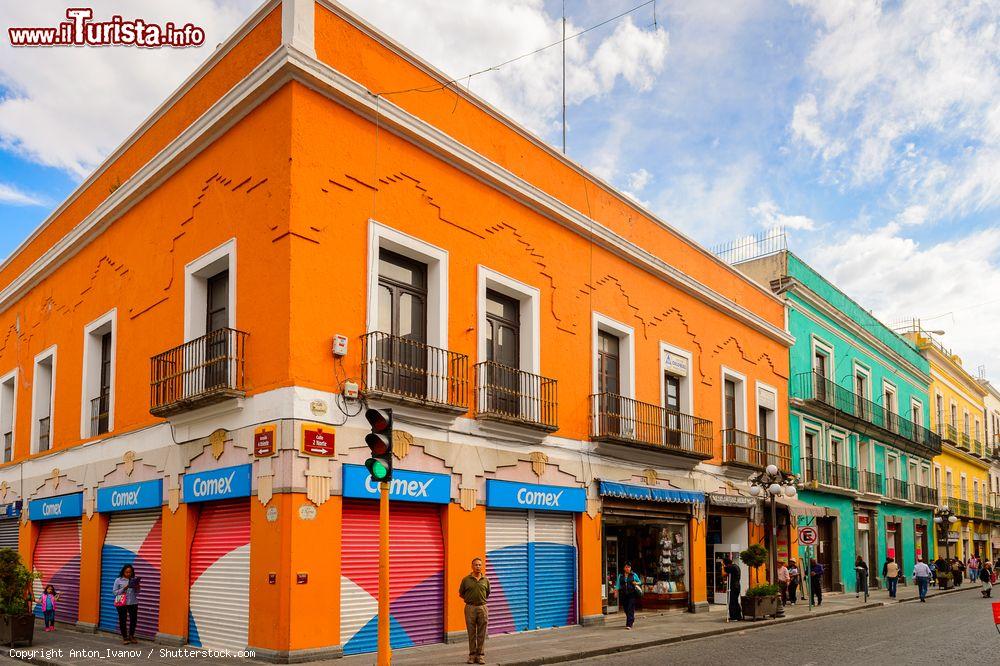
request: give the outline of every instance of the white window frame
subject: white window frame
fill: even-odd
[[[862,437],[859,436],[855,438],[856,464],[860,471],[872,471],[874,468],[874,452],[875,448],[873,442],[869,439],[862,443]],[[862,456],[862,444],[868,445],[864,456]],[[862,466],[862,458],[865,458],[864,462],[864,466]]]
[[[834,382],[836,377],[834,350],[834,346],[822,338],[815,335],[811,335],[811,345],[810,368],[811,373],[815,371],[814,359],[817,354],[817,350],[827,357],[828,365],[827,371],[828,371],[827,379]]]
[[[933,469],[933,476],[932,480],[939,495],[939,502],[944,500],[945,495],[944,476],[942,472],[942,468],[939,464],[934,464]]]
[[[19,369],[15,368],[4,375],[0,379],[0,419],[2,419],[3,414],[6,410],[6,402],[3,398],[4,393],[1,388],[9,382],[13,382],[13,389],[10,408],[11,421],[10,425],[11,439],[11,460],[3,460],[3,450],[0,450],[0,461],[5,462],[12,462],[15,456],[16,448],[16,437],[17,401],[18,391]],[[0,438],[4,435],[2,421],[0,421]],[[2,446],[2,439],[0,439],[0,448]]]
[[[720,390],[722,426],[725,428],[725,381],[729,379],[737,382],[737,399],[736,430],[747,431],[747,398],[746,394],[747,380],[745,375],[722,365],[720,373],[722,381],[720,383]]]
[[[980,484],[979,479],[973,478],[973,503],[980,503]]]
[[[769,433],[773,433],[770,437],[775,441],[781,441],[779,430],[780,426],[777,410],[778,400],[778,390],[773,386],[756,379],[754,393],[756,410],[755,411],[755,419],[756,427],[755,434],[760,435],[761,431],[759,401],[758,403],[759,391],[772,394],[774,398],[775,409],[771,410],[770,418],[773,429],[769,429]]]
[[[883,406],[885,409],[898,416],[899,412],[898,406],[899,400],[899,390],[895,383],[885,379],[882,379],[882,398]],[[891,392],[892,400],[892,405],[885,404],[886,392]]]
[[[41,362],[51,357],[51,378],[49,392],[49,451],[54,450],[54,439],[53,435],[55,423],[55,392],[57,372],[57,345],[53,345],[35,356],[33,360],[32,385],[32,412],[30,450],[32,454],[39,453],[38,406],[38,369]]]
[[[966,473],[960,473],[960,484],[959,489],[960,495],[960,499],[967,501],[968,499],[968,478]]]
[[[944,493],[949,498],[954,498],[954,476],[953,471],[950,467],[946,467],[945,470],[944,480],[945,484]]]
[[[962,422],[963,434],[970,436],[971,434],[971,416],[970,412],[965,408],[962,413],[963,418]]]
[[[944,433],[944,427],[948,415],[945,410],[946,407],[944,397],[942,392],[936,389],[935,390],[935,399],[933,407],[935,411],[935,425],[936,425],[938,434],[943,435]],[[941,410],[940,415],[936,411],[939,399],[940,400]]]
[[[800,418],[800,458],[802,462],[802,470],[804,475],[806,466],[804,461],[810,460],[806,455],[805,446],[807,434],[813,434],[815,438],[813,454],[818,460],[822,460],[824,444],[823,429],[822,425],[807,421]]]
[[[659,344],[660,384],[660,406],[666,406],[665,378],[667,374],[672,374],[680,379],[680,411],[685,414],[694,414],[693,399],[693,382],[691,378],[693,371],[693,355],[690,351],[661,340]],[[688,367],[687,374],[683,376],[668,372],[665,361],[666,352],[686,359]]]
[[[958,408],[958,403],[954,400],[949,400],[949,409],[948,416],[950,421],[954,417],[954,422],[948,423],[954,428],[956,432],[960,432],[960,425],[958,422],[959,415]]]
[[[591,361],[592,373],[592,394],[598,393],[599,383],[598,354],[598,340],[600,332],[611,334],[619,339],[620,374],[620,379],[621,396],[628,398],[635,399],[635,337],[633,328],[598,312],[592,312],[592,357]]]
[[[919,399],[915,397],[911,396],[910,403],[910,414],[909,416],[912,420],[913,416],[913,408],[917,406],[917,411],[919,420],[914,422],[915,425],[923,427],[923,414],[924,406],[923,402]]]
[[[224,270],[228,270],[228,327],[236,329],[236,238],[231,238],[224,243],[185,265],[184,337],[185,342],[205,336],[206,328],[207,280]]]
[[[486,346],[486,293],[488,289],[517,300],[520,305],[519,315],[520,327],[519,335],[520,357],[520,370],[540,375],[540,290],[480,264],[477,273],[477,295],[478,332],[477,354],[479,363],[487,361]]]
[[[83,335],[83,352],[81,398],[81,439],[91,438],[91,414],[90,403],[96,396],[94,388],[99,394],[100,384],[100,339],[95,332],[108,327],[112,336],[111,353],[111,381],[108,410],[108,433],[114,431],[114,415],[116,374],[117,324],[117,307],[85,325]]]
[[[870,367],[856,360],[853,363],[853,369],[851,390],[852,394],[856,392],[857,377],[859,374],[865,377],[865,394],[861,396],[869,401],[872,401],[871,393],[872,389],[872,375]]]

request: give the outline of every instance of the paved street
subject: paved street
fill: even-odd
[[[799,666],[911,664],[946,664],[954,661],[957,655],[955,646],[961,646],[959,664],[996,664],[1000,658],[1000,638],[993,624],[990,602],[971,590],[933,598],[925,604],[914,603],[896,604],[862,612],[833,615],[794,623],[773,625],[732,635],[724,635],[609,656],[571,662],[575,664],[601,664],[605,666],[637,666],[766,663],[770,666]]]

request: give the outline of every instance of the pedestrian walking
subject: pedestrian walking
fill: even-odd
[[[822,565],[812,558],[809,565],[810,589],[810,601],[818,606],[822,604],[822,578],[824,570]]]
[[[893,557],[888,557],[883,569],[883,577],[885,581],[886,588],[889,593],[889,598],[896,599],[898,582],[900,571],[899,565],[895,561]]]
[[[781,603],[783,607],[788,604],[788,589],[790,577],[788,569],[783,561],[778,563],[777,576],[779,586],[781,594]]]
[[[743,619],[740,601],[741,591],[741,572],[739,567],[729,556],[724,559],[724,569],[727,576],[728,594],[728,617],[730,621],[739,621]]]
[[[41,596],[40,605],[43,614],[44,624],[44,632],[55,631],[55,615],[56,603],[59,597],[55,587],[51,583],[45,586]]]
[[[135,632],[138,614],[138,595],[141,590],[141,579],[136,577],[132,565],[126,564],[121,568],[119,576],[114,582],[112,588],[112,593],[119,620],[119,626],[124,644],[137,643]]]
[[[641,581],[638,574],[634,573],[630,563],[626,563],[622,572],[618,577],[616,586],[626,617],[626,629],[631,630],[634,624],[636,606],[642,595]]]
[[[482,558],[476,557],[471,562],[471,573],[461,580],[458,593],[463,599],[465,603],[465,616],[469,645],[469,655],[466,663],[472,663],[485,664],[485,641],[487,636],[488,622],[487,600],[490,594],[490,582],[483,572],[484,565]]]
[[[929,583],[931,578],[931,571],[929,566],[923,562],[922,558],[918,556],[914,566],[913,575],[917,583],[920,602],[925,602]]]
[[[979,580],[979,572],[980,562],[977,554],[974,554],[968,558],[966,565],[969,577],[969,580],[974,582]]]
[[[801,575],[795,560],[790,560],[787,568],[789,576],[788,595],[790,604],[795,605],[799,592],[799,588],[801,580]]]
[[[958,557],[952,559],[951,567],[952,575],[955,587],[961,586],[963,579],[963,574],[964,566]]]
[[[855,564],[856,578],[856,598],[860,597],[860,594],[863,592],[867,601],[868,593],[868,581],[869,569],[867,564],[864,560],[861,555],[857,555]]]
[[[991,564],[987,561],[982,568],[978,570],[978,575],[982,588],[981,593],[984,598],[991,598],[992,582],[992,569]]]

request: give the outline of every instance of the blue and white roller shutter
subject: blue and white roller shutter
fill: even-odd
[[[542,511],[533,511],[533,532],[532,547],[534,562],[534,572],[532,576],[534,603],[534,629],[568,625],[577,623],[577,552],[575,538],[575,523],[573,514]]]
[[[488,509],[486,535],[486,574],[491,584],[491,594],[488,600],[489,620],[489,633],[494,634],[522,631],[529,628],[529,557],[528,552],[529,532],[528,511]]]
[[[139,608],[136,635],[154,639],[158,630],[162,541],[161,509],[119,512],[112,514],[102,551],[101,568],[100,612],[100,629],[118,633],[118,619],[112,592],[114,582],[125,564],[132,565],[136,576],[142,579],[138,596]]]

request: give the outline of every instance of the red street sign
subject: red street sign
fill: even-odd
[[[331,457],[335,455],[335,432],[329,432],[325,431],[320,428],[314,429],[304,429],[302,449],[303,453],[316,456]]]
[[[267,457],[272,456],[276,453],[275,448],[275,429],[271,427],[257,429],[254,434],[254,455],[257,457]]]
[[[995,625],[1000,625],[1000,602],[993,602],[992,605],[993,617]],[[1000,629],[997,630],[1000,631]]]
[[[799,530],[799,542],[808,546],[814,545],[818,540],[818,534],[815,528],[809,527],[801,527]]]

